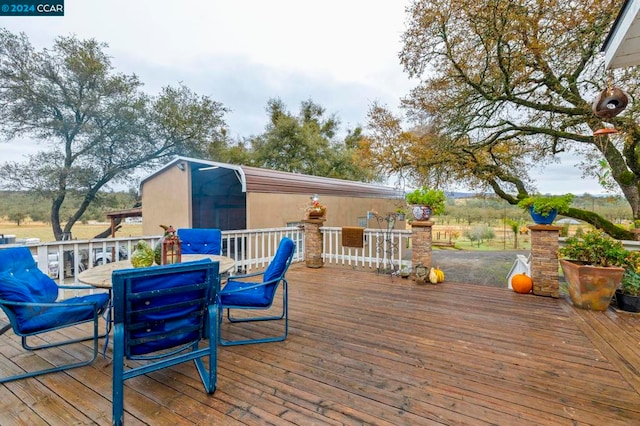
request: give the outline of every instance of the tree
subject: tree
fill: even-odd
[[[26,219],[27,215],[23,210],[15,210],[11,212],[10,212],[8,216],[8,219],[13,222],[15,222],[18,227],[22,224],[25,219]]]
[[[29,157],[26,163],[5,163],[0,170],[0,181],[5,187],[32,190],[51,201],[50,217],[54,235],[57,240],[68,234],[90,205],[101,197],[100,190],[112,183],[132,182],[134,169],[155,167],[158,163],[178,154],[195,156],[207,152],[209,144],[225,138],[223,114],[227,111],[222,105],[205,96],[199,96],[184,86],[164,87],[157,96],[149,96],[141,91],[142,84],[136,76],[116,73],[105,50],[107,46],[92,39],[80,41],[74,37],[58,37],[52,48],[35,51],[24,34],[15,35],[0,28],[0,111],[0,130],[7,138],[30,137],[45,145],[46,149]],[[81,199],[67,217],[61,217],[70,195]]]
[[[516,220],[508,218],[504,219],[505,224],[509,227],[512,232],[514,236],[514,244],[513,248],[518,250],[518,234],[519,236],[521,226],[523,222],[520,220]]]
[[[512,205],[536,191],[529,174],[532,169],[556,161],[560,153],[582,156],[581,168],[583,176],[592,176],[620,191],[629,203],[634,219],[640,221],[640,127],[637,123],[640,106],[630,104],[621,115],[605,119],[593,115],[591,103],[603,89],[613,85],[624,88],[632,99],[638,96],[639,72],[637,68],[605,73],[600,49],[622,1],[592,0],[585,2],[505,0],[461,1],[415,0],[408,9],[409,19],[400,58],[406,72],[421,83],[402,101],[408,117],[415,127],[409,131],[387,125],[391,119],[386,108],[374,105],[370,112],[370,125],[376,132],[371,136],[380,149],[362,155],[372,164],[384,165],[385,154],[406,146],[384,170],[398,174],[414,174],[420,185],[456,181],[478,188],[489,188]],[[630,233],[591,211],[572,208],[567,215],[589,222],[617,238],[632,238]],[[592,132],[607,125],[614,126],[619,132],[617,137],[595,137]],[[375,135],[388,131],[385,141]]]
[[[379,180],[379,176],[371,172],[371,170],[360,166],[356,158],[356,150],[362,137],[361,127],[348,131],[344,141],[338,141],[339,121],[335,115],[326,117],[324,108],[310,100],[301,103],[299,114],[295,116],[286,110],[286,105],[279,99],[269,99],[266,110],[270,118],[264,133],[239,144],[235,148],[231,148],[232,156],[238,162],[277,170],[352,180],[369,181]]]

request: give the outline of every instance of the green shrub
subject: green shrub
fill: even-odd
[[[557,212],[561,214],[567,212],[575,195],[571,194],[566,194],[561,196],[533,196],[522,199],[518,203],[518,207],[527,210],[532,207],[534,212],[543,216],[543,217],[547,217],[552,210],[557,210]]]
[[[558,251],[563,258],[583,262],[595,266],[616,266],[625,267],[627,263],[626,259],[628,252],[619,240],[615,240],[599,230],[593,230],[583,234],[581,238],[574,236],[566,239],[564,246],[560,247]]]
[[[406,200],[408,204],[427,206],[431,207],[431,213],[434,215],[440,214],[444,212],[446,198],[444,192],[440,190],[430,189],[425,187],[414,190],[406,195]]]

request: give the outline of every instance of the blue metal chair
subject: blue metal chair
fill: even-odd
[[[11,329],[21,338],[23,348],[31,351],[67,345],[93,339],[93,352],[91,358],[36,371],[22,373],[0,378],[0,383],[7,382],[88,365],[94,361],[98,352],[98,340],[100,336],[98,332],[98,319],[108,306],[110,297],[108,293],[104,293],[75,297],[57,301],[60,289],[87,289],[91,286],[59,286],[38,268],[29,249],[25,247],[0,248],[0,306],[9,319],[9,323],[0,329],[0,335]],[[93,321],[93,335],[73,339],[56,340],[51,343],[35,345],[28,343],[27,338],[56,330]]]
[[[181,228],[177,230],[177,234],[181,241],[181,248],[182,254],[204,254],[219,255],[221,254],[222,234],[220,229],[190,228]]]
[[[219,286],[219,263],[206,259],[202,261],[135,269],[117,270],[112,273],[114,314],[113,363],[113,424],[122,424],[124,407],[124,381],[137,376],[192,360],[194,361],[207,394],[213,394],[216,388],[217,364],[217,339],[215,322],[217,317],[216,291]],[[125,369],[125,360],[141,360],[140,366]],[[198,344],[205,339],[209,339],[201,349]],[[208,369],[204,363],[202,357],[208,357]]]
[[[218,294],[219,305],[218,336],[220,344],[224,346],[281,341],[286,339],[288,332],[288,283],[285,274],[292,260],[295,250],[295,243],[289,238],[285,237],[281,240],[275,256],[265,271],[251,274],[233,276],[229,278],[225,286]],[[267,337],[255,339],[233,340],[227,340],[222,337],[222,324],[225,308],[228,320],[233,323],[260,321],[280,320],[284,319],[284,334],[273,337]],[[278,287],[282,281],[283,300],[282,313],[274,316],[233,317],[230,310],[267,310],[272,306]]]

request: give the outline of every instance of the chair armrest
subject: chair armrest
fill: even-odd
[[[267,281],[256,283],[254,285],[250,285],[242,288],[241,289],[229,290],[225,287],[220,290],[218,294],[228,294],[239,293],[257,288],[271,284],[279,281],[282,279],[279,277],[274,279]],[[251,284],[251,281],[246,283]]]
[[[63,301],[57,302],[17,302],[0,299],[0,305],[16,306],[29,307],[58,307],[85,306],[94,305],[95,308],[98,308],[98,304],[96,300],[90,301],[68,302]]]
[[[262,272],[258,272],[247,274],[235,275],[229,276],[229,279],[237,280],[238,281],[244,279],[244,278],[255,277],[259,276],[264,275],[265,272],[263,270]]]
[[[69,290],[76,289],[84,289],[88,290],[93,289],[97,289],[97,287],[89,285],[58,285],[58,288],[61,289]]]

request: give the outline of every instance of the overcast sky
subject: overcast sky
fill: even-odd
[[[223,104],[231,110],[225,117],[233,137],[246,137],[263,132],[268,119],[265,108],[269,98],[280,97],[291,111],[297,113],[301,102],[310,99],[340,117],[343,129],[365,126],[367,110],[373,101],[378,101],[397,111],[400,99],[407,95],[413,84],[404,73],[398,59],[409,0],[324,0],[318,3],[299,0],[187,0],[177,1],[155,0],[65,0],[65,17],[0,17],[0,25],[15,33],[24,32],[36,48],[50,47],[56,36],[74,34],[80,38],[94,38],[109,45],[108,51],[118,72],[138,74],[149,94],[156,94],[161,87],[180,83]],[[549,168],[539,176],[538,189],[544,193],[566,193],[602,192],[597,183],[580,179],[571,160]],[[36,151],[24,145],[1,143],[0,160],[20,161],[24,154]]]

